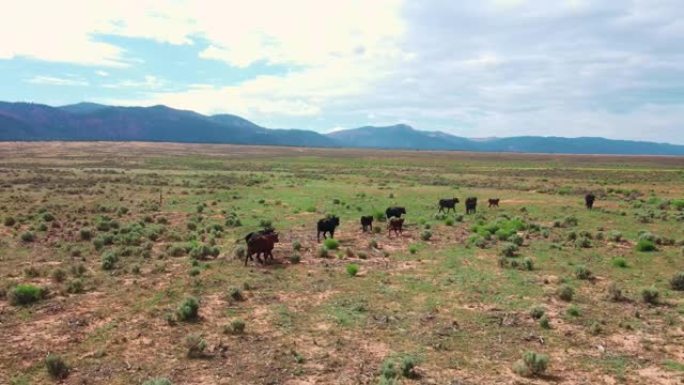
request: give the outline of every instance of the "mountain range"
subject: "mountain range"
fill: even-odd
[[[149,107],[124,107],[85,103],[56,107],[41,104],[0,102],[0,141],[138,141],[272,145],[312,147],[347,147],[416,150],[426,150],[587,154],[662,155],[684,155],[684,145],[587,137],[575,138],[529,136],[502,138],[474,139],[456,136],[438,131],[422,131],[403,124],[381,127],[368,126],[325,134],[299,129],[271,129],[263,127],[238,116],[225,114],[207,116],[191,111],[175,109],[161,105]]]

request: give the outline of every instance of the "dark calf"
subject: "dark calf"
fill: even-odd
[[[325,240],[326,236],[326,233],[329,233],[331,238],[334,238],[334,232],[336,227],[339,226],[339,218],[335,216],[329,216],[329,217],[322,219],[317,222],[317,241],[321,242],[320,241],[320,236],[322,232]]]
[[[475,197],[470,197],[466,199],[465,204],[466,210],[466,214],[476,213],[477,203],[477,198]]]
[[[360,220],[362,228],[362,232],[366,232],[369,228],[371,232],[372,230],[372,225],[374,217],[372,216],[362,216]]]
[[[458,202],[459,204],[459,199],[457,198],[454,198],[450,199],[440,199],[439,202],[439,212],[443,212],[445,208],[448,214],[449,210],[453,210],[455,213],[455,207]]]
[[[593,208],[594,202],[596,198],[594,194],[592,193],[590,193],[585,195],[585,204],[587,209],[592,210]]]
[[[404,218],[394,218],[394,217],[389,219],[388,226],[388,236],[390,236],[392,231],[398,236],[402,232],[403,228]]]
[[[388,219],[393,217],[397,217],[397,218],[401,217],[402,214],[406,214],[406,209],[403,207],[394,206],[396,207],[390,207],[386,209],[386,215]]]
[[[499,205],[500,199],[498,198],[494,199],[488,199],[488,203],[490,208],[495,207],[499,207]]]
[[[271,232],[264,234],[255,234],[251,236],[247,242],[247,250],[245,258],[245,265],[247,265],[248,260],[252,260],[252,256],[256,253],[256,258],[259,263],[264,264],[267,259],[273,259],[272,251],[275,243],[279,242],[278,233]],[[260,255],[263,255],[264,259],[261,259]]]

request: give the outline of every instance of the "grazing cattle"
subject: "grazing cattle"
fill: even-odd
[[[401,217],[402,214],[406,214],[406,209],[403,207],[394,206],[396,207],[391,207],[387,208],[386,213],[387,218],[397,217],[397,218]]]
[[[329,233],[331,238],[334,238],[334,232],[336,227],[339,226],[339,218],[335,216],[329,216],[329,217],[319,220],[317,224],[317,241],[321,242],[320,241],[320,236],[322,232],[325,240],[326,237],[326,233]]]
[[[594,202],[596,198],[594,194],[593,193],[589,193],[585,195],[585,204],[587,208],[587,209],[592,210],[593,208]]]
[[[401,233],[403,228],[404,218],[397,218],[393,217],[389,219],[388,226],[388,236],[390,236],[392,231],[394,231],[397,236]]]
[[[500,198],[493,199],[489,198],[491,199],[488,199],[489,208],[495,207],[499,207]]]
[[[475,197],[470,197],[466,199],[465,204],[466,210],[466,214],[476,213],[477,203],[477,198]]]
[[[362,216],[360,220],[362,228],[362,232],[366,232],[369,228],[371,232],[372,230],[372,225],[374,217],[372,216]]]
[[[444,208],[445,209],[447,214],[450,209],[455,212],[455,207],[458,202],[459,204],[459,199],[457,198],[453,198],[451,199],[440,199],[439,202],[439,212],[443,212]]]
[[[273,233],[275,229],[271,227],[268,227],[261,230],[253,232],[251,232],[245,236],[245,241],[248,242],[253,236],[262,235]]]
[[[252,260],[252,256],[256,253],[256,258],[259,263],[264,264],[269,258],[273,259],[272,251],[275,243],[279,242],[278,233],[272,232],[261,234],[257,232],[247,240],[247,250],[245,258],[245,267],[247,264],[248,260]],[[260,255],[264,256],[263,261],[260,256]]]

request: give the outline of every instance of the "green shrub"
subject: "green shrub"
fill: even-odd
[[[622,292],[622,290],[617,284],[613,282],[608,286],[607,290],[608,294],[608,298],[610,301],[617,302],[623,301],[625,298]]]
[[[582,236],[575,241],[575,247],[580,248],[590,248],[592,247],[592,243],[590,239],[588,237],[584,236]]]
[[[300,251],[302,247],[300,241],[296,240],[292,242],[292,247],[294,251]]]
[[[641,295],[643,302],[650,304],[657,304],[659,300],[659,293],[658,289],[652,286],[652,287],[642,289],[641,291]]]
[[[507,257],[515,257],[516,254],[518,250],[518,246],[516,244],[512,243],[505,243],[502,247],[501,251],[501,255]]]
[[[516,362],[513,366],[513,371],[517,374],[524,377],[530,377],[542,375],[547,369],[549,360],[548,356],[544,354],[540,354],[530,351],[524,353],[522,359]]]
[[[318,258],[327,258],[329,257],[328,250],[325,246],[320,246],[317,253]]]
[[[558,295],[560,299],[567,302],[572,301],[572,300],[574,296],[574,289],[568,285],[564,285],[560,287],[558,291]]]
[[[509,236],[507,240],[512,243],[518,246],[522,246],[524,242],[524,238],[521,236],[517,234],[511,234],[513,235]]]
[[[369,243],[369,248],[376,249],[378,248],[378,244],[376,239],[372,239]]]
[[[416,376],[415,368],[417,364],[417,359],[412,356],[408,355],[401,358],[400,364],[400,370],[402,375],[407,378],[415,378]]]
[[[431,239],[432,235],[431,231],[427,230],[423,230],[420,235],[421,240],[425,241],[429,241]]]
[[[355,264],[351,263],[353,264],[348,264],[346,267],[347,274],[353,277],[356,276],[359,270],[359,266],[356,264]]]
[[[628,266],[627,262],[624,258],[620,257],[616,257],[611,262],[614,267],[621,268],[627,268]]]
[[[646,239],[643,239],[639,240],[636,246],[637,251],[644,252],[651,252],[656,250],[656,247],[653,241]]]
[[[244,295],[240,289],[236,287],[233,287],[229,289],[228,294],[228,298],[233,301],[244,301],[245,299]]]
[[[410,254],[416,254],[418,250],[418,247],[415,245],[411,245],[410,244],[409,249]]]
[[[112,270],[115,268],[117,261],[118,263],[118,259],[117,255],[113,252],[107,252],[102,255],[101,262],[101,266],[103,270]]]
[[[199,303],[197,299],[193,297],[187,297],[181,304],[178,308],[176,312],[177,318],[180,321],[184,321],[189,322],[198,320],[199,316],[198,312],[199,308]]]
[[[670,285],[673,290],[682,291],[684,291],[684,272],[678,272],[672,277],[670,281]]]
[[[92,231],[88,228],[84,228],[80,230],[79,235],[81,240],[86,241],[90,241],[92,237]]]
[[[33,278],[39,277],[41,274],[39,270],[34,266],[33,265],[24,269],[24,274],[26,277]]]
[[[453,218],[447,218],[445,221],[445,225],[448,226],[452,226],[454,225],[454,221]]]
[[[525,270],[531,271],[534,270],[534,263],[532,259],[528,257],[525,257],[522,262],[521,267]]]
[[[566,309],[566,313],[568,316],[577,317],[580,315],[580,309],[575,305],[571,305]]]
[[[383,230],[378,226],[373,227],[373,230],[372,230],[374,234],[378,234]]]
[[[224,333],[229,334],[237,335],[238,334],[243,334],[245,329],[246,323],[242,320],[237,319],[232,321],[231,322],[231,323],[227,325],[224,326]]]
[[[46,356],[45,361],[45,365],[48,373],[52,378],[57,380],[61,380],[67,377],[70,370],[68,366],[65,362],[60,356],[51,353]]]
[[[46,294],[46,290],[30,284],[20,284],[9,290],[8,296],[9,304],[13,305],[18,306],[31,304],[43,299]]]
[[[334,250],[338,249],[339,245],[339,243],[336,239],[330,238],[326,238],[323,243],[325,248],[326,247],[329,250]]]
[[[544,308],[540,306],[535,306],[537,307],[533,307],[530,311],[530,316],[534,319],[540,319],[545,314],[545,310]]]
[[[55,282],[59,283],[63,282],[66,278],[67,274],[66,271],[60,268],[57,268],[51,272],[51,279]]]
[[[187,358],[203,358],[205,354],[205,350],[207,346],[207,343],[201,335],[197,334],[191,334],[186,337],[185,342],[187,350]]]
[[[68,284],[66,289],[68,293],[75,294],[83,293],[84,291],[84,284],[82,279],[78,278],[71,280]]]
[[[551,329],[550,321],[549,317],[545,314],[541,316],[541,317],[539,320],[539,325],[544,329]]]
[[[593,275],[591,271],[586,267],[582,265],[580,265],[575,268],[575,276],[577,279],[584,280],[589,280],[593,278]]]
[[[290,255],[288,259],[289,259],[290,263],[295,264],[297,264],[301,262],[301,257],[299,254],[295,253],[291,255]]]
[[[589,329],[589,333],[594,336],[598,335],[602,333],[603,329],[600,323],[593,321],[590,325]]]
[[[166,378],[161,377],[157,378],[152,378],[145,381],[142,385],[173,385],[173,383],[169,380]]]
[[[26,243],[32,242],[35,240],[35,236],[32,232],[28,231],[21,234],[20,239],[24,242],[28,242]]]
[[[11,217],[5,217],[4,221],[4,225],[8,227],[14,226],[16,223],[16,222],[15,218]]]

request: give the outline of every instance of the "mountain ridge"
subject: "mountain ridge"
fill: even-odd
[[[176,109],[162,105],[146,107],[124,107],[85,102],[57,107],[36,103],[12,102],[0,102],[0,141],[35,141],[39,140],[92,141],[137,141],[199,143],[214,143],[293,146],[310,147],[340,147],[417,150],[572,154],[659,155],[684,156],[684,145],[592,137],[524,136],[497,138],[468,138],[437,131],[418,130],[406,124],[398,124],[386,126],[367,126],[340,130],[325,134],[303,129],[275,129],[263,127],[239,116],[230,114],[204,115],[193,111]]]

